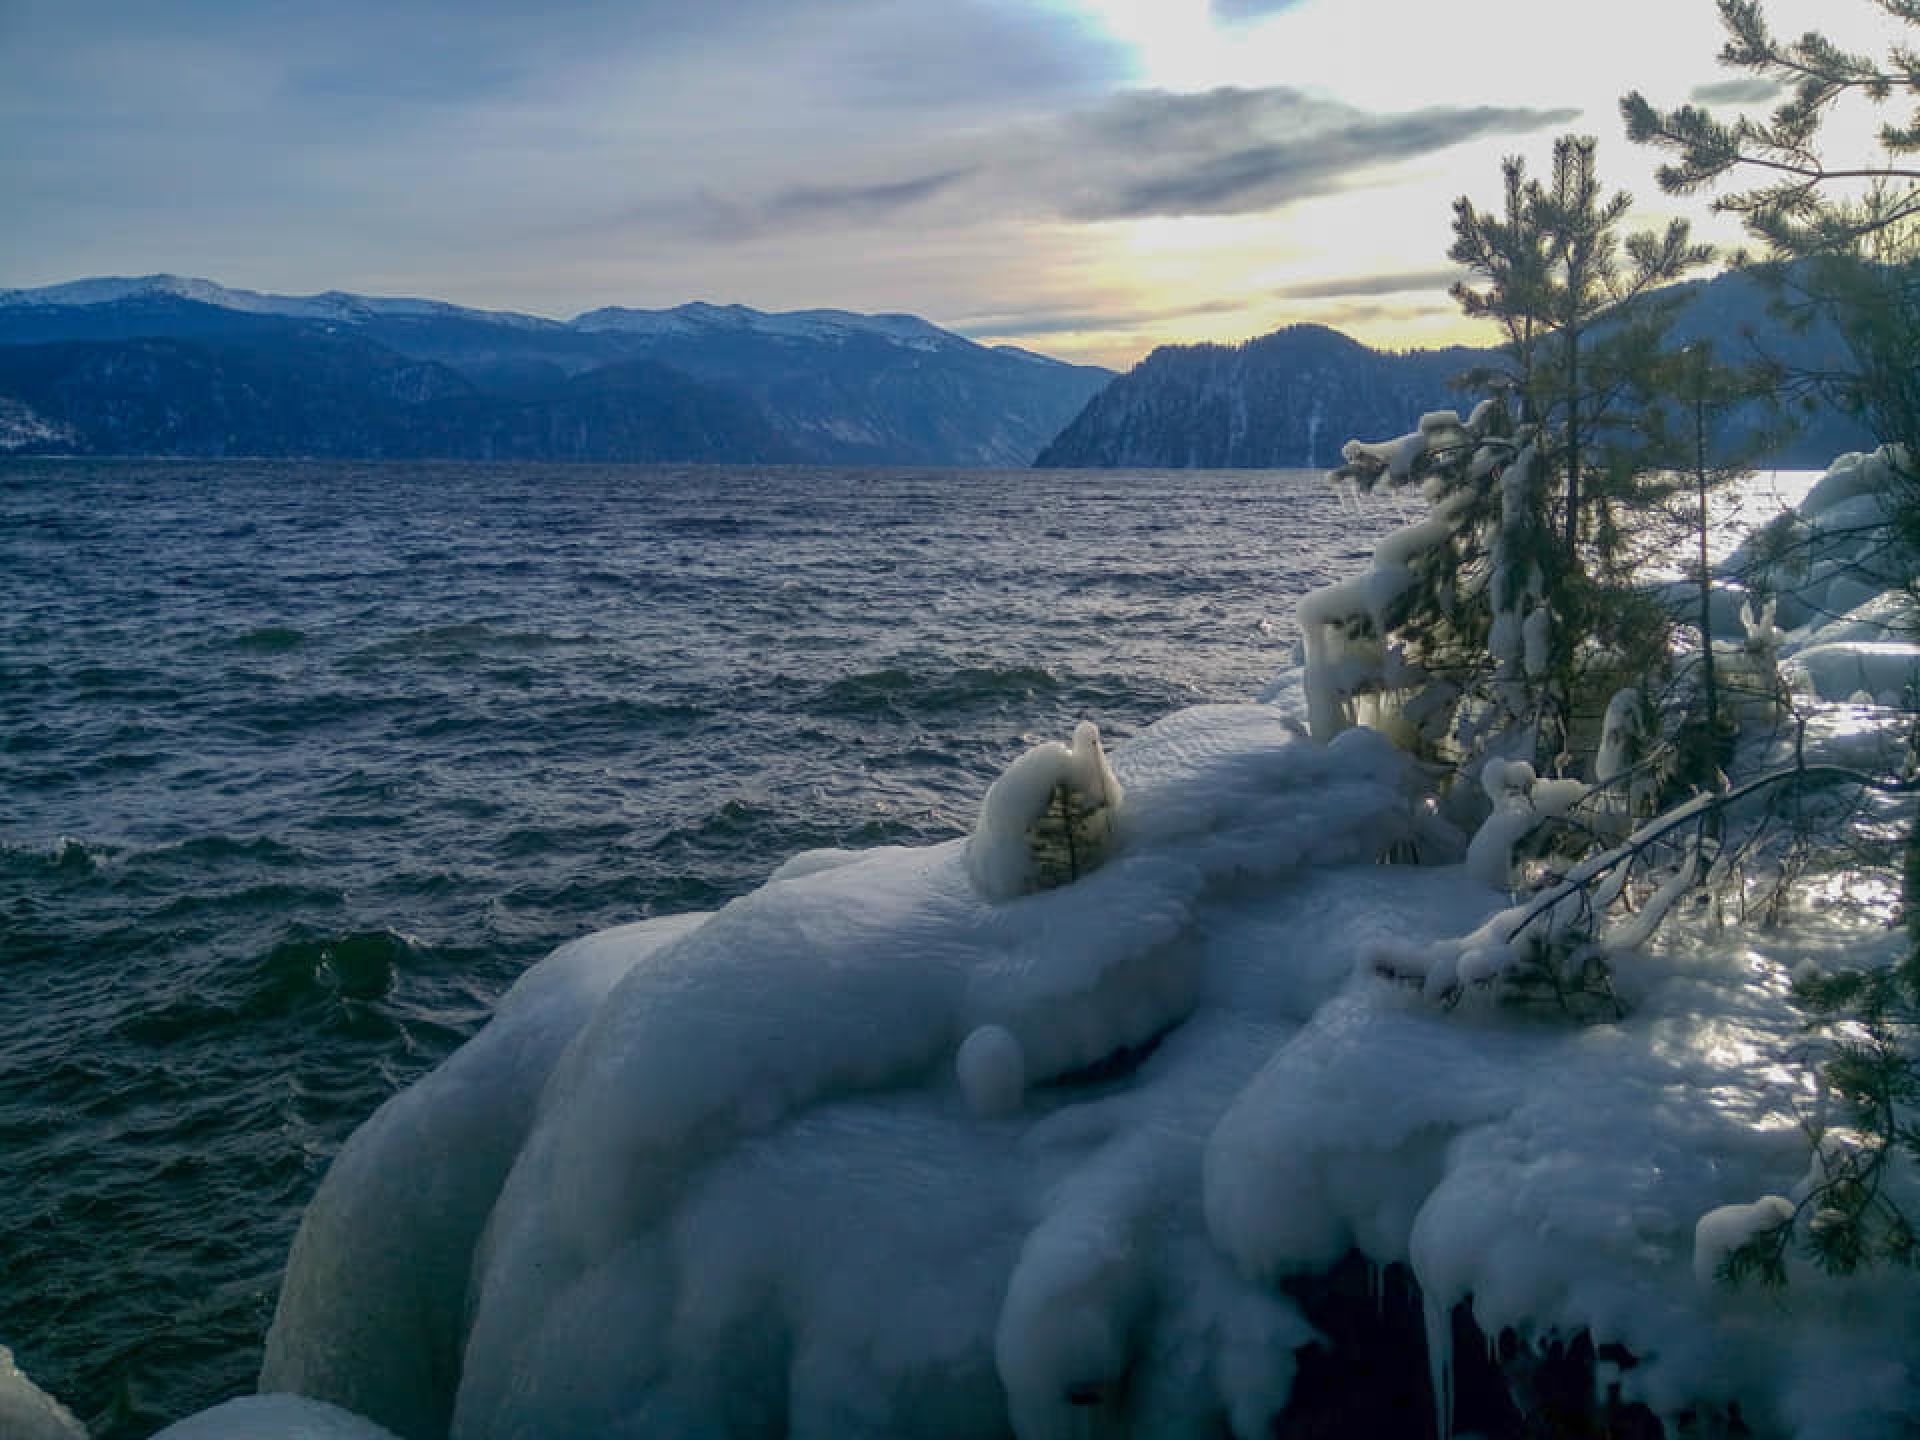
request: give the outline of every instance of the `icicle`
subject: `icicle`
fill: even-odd
[[[1429,1293],[1423,1293],[1423,1312],[1430,1379],[1434,1400],[1437,1440],[1448,1440],[1452,1433],[1453,1411],[1453,1379],[1452,1334],[1450,1308],[1440,1303]]]

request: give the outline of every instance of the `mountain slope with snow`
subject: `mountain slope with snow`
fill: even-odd
[[[51,399],[43,386],[0,390],[14,418],[0,433],[0,446],[18,453],[290,454],[467,456],[498,452],[493,438],[511,432],[517,458],[1023,466],[1111,373],[985,347],[911,316],[815,310],[778,314],[698,303],[659,312],[604,308],[565,322],[417,299],[383,299],[331,291],[309,296],[272,295],[163,275],[79,281],[35,290],[0,291],[0,361],[29,374],[60,366],[75,380]],[[276,346],[275,366],[291,373],[344,336],[361,343],[374,371],[405,363],[443,367],[476,393],[463,409],[473,426],[463,433],[451,411],[376,449],[359,448],[387,422],[368,415],[330,432],[276,431],[271,413],[235,417],[240,393],[212,402],[205,386],[173,387],[174,370],[131,361],[128,346],[193,341],[214,370],[245,371]],[[707,405],[696,451],[646,444],[621,402],[668,410],[697,388],[723,398],[739,423],[724,424],[722,409]],[[66,352],[24,356],[25,347],[75,344],[102,347],[82,365]],[[166,431],[144,432],[125,418],[149,412],[174,415]],[[316,393],[345,380],[324,365],[306,377]],[[347,410],[358,380],[321,407]],[[644,374],[658,382],[650,396],[635,381]]]

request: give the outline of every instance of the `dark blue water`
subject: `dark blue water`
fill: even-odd
[[[1251,698],[1285,657],[1296,596],[1349,568],[1381,521],[1356,518],[1314,475],[0,461],[0,1343],[104,1436],[130,1436],[251,1387],[287,1243],[331,1153],[365,1114],[471,1034],[518,972],[566,938],[645,915],[720,905],[804,847],[933,841],[964,832],[990,779],[1022,748],[1092,717],[1114,738],[1190,702]]]

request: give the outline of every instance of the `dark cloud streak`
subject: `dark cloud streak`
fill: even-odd
[[[1052,311],[981,316],[956,322],[956,331],[970,338],[1016,336],[1027,337],[1094,332],[1120,332],[1187,318],[1237,313],[1244,308],[1244,301],[1238,297],[1169,307],[1147,309]]]
[[[770,217],[783,219],[828,214],[841,214],[860,217],[881,216],[913,207],[963,181],[975,172],[973,167],[962,167],[924,176],[896,181],[859,185],[799,186],[778,194],[766,207]]]
[[[1525,133],[1574,120],[1577,110],[1479,106],[1374,114],[1283,86],[1257,90],[1224,88],[1202,93],[1133,91],[1051,121],[972,136],[965,145],[935,145],[917,152],[922,169],[880,181],[821,173],[755,192],[734,190],[723,199],[706,186],[628,210],[608,223],[642,225],[693,238],[742,239],[781,223],[827,229],[837,223],[865,223],[920,208],[959,222],[1034,217],[1090,222],[1169,216],[1252,214],[1372,183],[1372,172],[1487,136]]]
[[[1222,89],[1200,95],[1136,93],[1077,123],[1082,138],[1111,153],[1093,155],[1068,207],[1072,217],[1087,220],[1254,212],[1345,188],[1350,177],[1364,170],[1420,157],[1489,135],[1526,133],[1576,119],[1579,110],[1502,107],[1429,108],[1395,115],[1373,115],[1278,87],[1262,91]]]
[[[1437,268],[1415,272],[1398,272],[1379,275],[1340,277],[1279,287],[1272,292],[1278,298],[1299,300],[1341,298],[1351,296],[1374,296],[1425,291],[1447,292],[1454,283],[1467,278],[1468,272],[1457,268]]]

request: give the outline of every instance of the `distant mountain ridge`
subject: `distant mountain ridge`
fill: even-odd
[[[1161,347],[1091,400],[1078,417],[1036,458],[1038,466],[1152,468],[1323,468],[1338,463],[1340,448],[1349,438],[1387,436],[1411,429],[1421,413],[1463,401],[1453,382],[1483,355],[1468,349],[1383,354],[1323,325],[1295,325],[1236,346],[1213,344]]]
[[[1238,345],[1203,344],[1160,347],[1090,400],[1080,414],[1036,457],[1039,466],[1071,468],[1327,468],[1336,463],[1347,439],[1382,440],[1410,431],[1428,410],[1465,407],[1473,398],[1455,386],[1467,370],[1496,361],[1496,350],[1466,348],[1381,352],[1321,325],[1296,325]],[[1711,338],[1720,356],[1731,359],[1758,351],[1808,371],[1843,367],[1837,338],[1819,325],[1800,333],[1770,315],[1765,289],[1750,275],[1733,272],[1682,287],[1694,296],[1673,328],[1675,345]],[[1820,468],[1837,454],[1877,443],[1858,424],[1833,410],[1807,415],[1798,433],[1778,446],[1766,462],[1781,468]],[[1722,422],[1729,434],[1761,422],[1758,405]]]
[[[87,279],[38,289],[0,290],[0,452],[304,455],[362,458],[480,458],[1024,466],[1112,373],[973,342],[914,316],[815,310],[778,314],[698,302],[659,312],[603,307],[566,322],[423,299],[370,297],[335,291],[295,297],[227,288],[209,280],[161,276]]]

